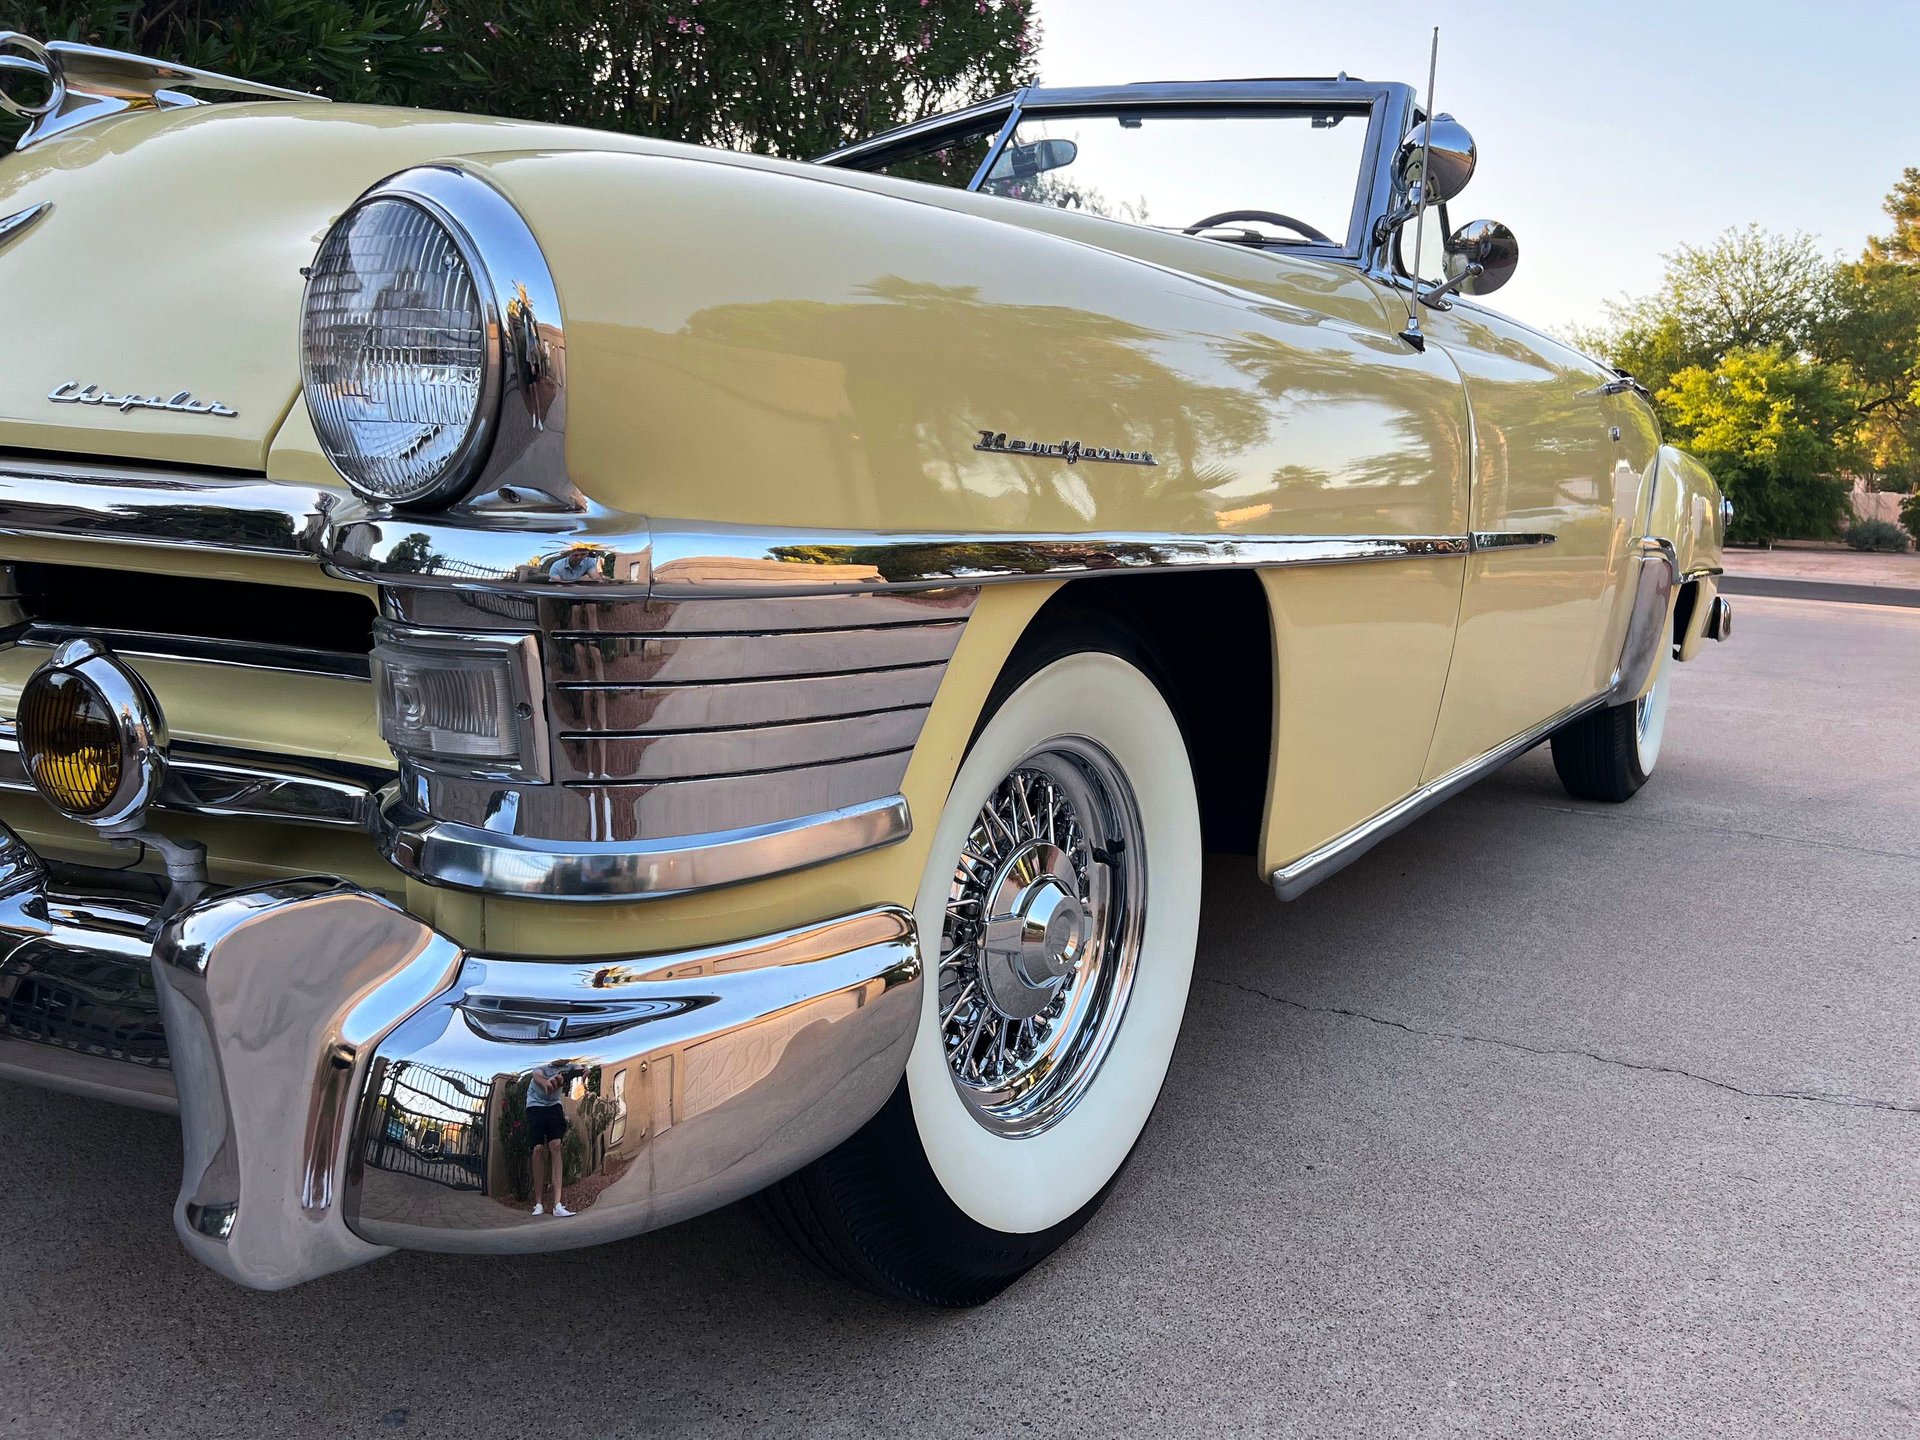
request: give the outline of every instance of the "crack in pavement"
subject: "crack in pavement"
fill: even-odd
[[[1724,1080],[1670,1065],[1637,1061],[1583,1049],[1531,1045],[1520,1041],[1461,1032],[1425,1029],[1396,1020],[1349,1007],[1313,1005],[1238,982],[1199,976],[1206,983],[1251,994],[1305,1013],[1335,1015],[1364,1021],[1419,1037],[1485,1045],[1537,1056],[1577,1058],[1629,1071],[1674,1075],[1747,1098],[1806,1102],[1838,1107],[1920,1114],[1920,1102],[1798,1090],[1750,1090]]]

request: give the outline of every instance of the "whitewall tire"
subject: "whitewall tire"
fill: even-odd
[[[1072,1235],[1092,1215],[1131,1156],[1159,1096],[1181,1024],[1193,968],[1201,879],[1201,830],[1192,769],[1181,729],[1162,691],[1124,641],[1060,638],[1010,670],[975,737],[937,822],[916,912],[925,966],[922,1019],[901,1086],[880,1116],[838,1149],[766,1194],[761,1208],[792,1243],[832,1271],[874,1290],[936,1304],[975,1305],[997,1293]]]
[[[1557,730],[1551,738],[1551,752],[1557,773],[1569,795],[1579,799],[1619,803],[1631,798],[1647,782],[1655,770],[1664,741],[1674,663],[1670,646],[1662,646],[1656,659],[1656,673],[1651,687],[1639,700],[1592,711]]]

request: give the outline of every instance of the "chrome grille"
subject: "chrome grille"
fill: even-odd
[[[895,796],[935,694],[978,593],[970,587],[916,593],[665,602],[539,601],[531,618],[543,637],[555,784],[513,786],[437,773],[414,776],[416,808],[447,821],[540,840],[637,841],[772,825]],[[410,623],[455,628],[478,617],[464,599],[444,594],[413,597],[396,607]]]

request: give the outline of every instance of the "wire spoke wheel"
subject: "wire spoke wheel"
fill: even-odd
[[[1100,745],[1080,737],[1058,737],[1027,755],[996,787],[977,815],[953,874],[940,948],[938,1012],[947,1063],[954,1085],[976,1120],[993,1133],[1010,1136],[1036,1135],[1069,1113],[1094,1077],[1122,1020],[1137,966],[1147,890],[1138,804],[1122,770]]]

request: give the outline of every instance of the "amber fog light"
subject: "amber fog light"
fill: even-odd
[[[22,691],[15,734],[26,773],[44,799],[66,816],[103,829],[137,827],[164,774],[167,734],[160,708],[143,682],[101,645],[85,638],[65,642],[29,679]]]

